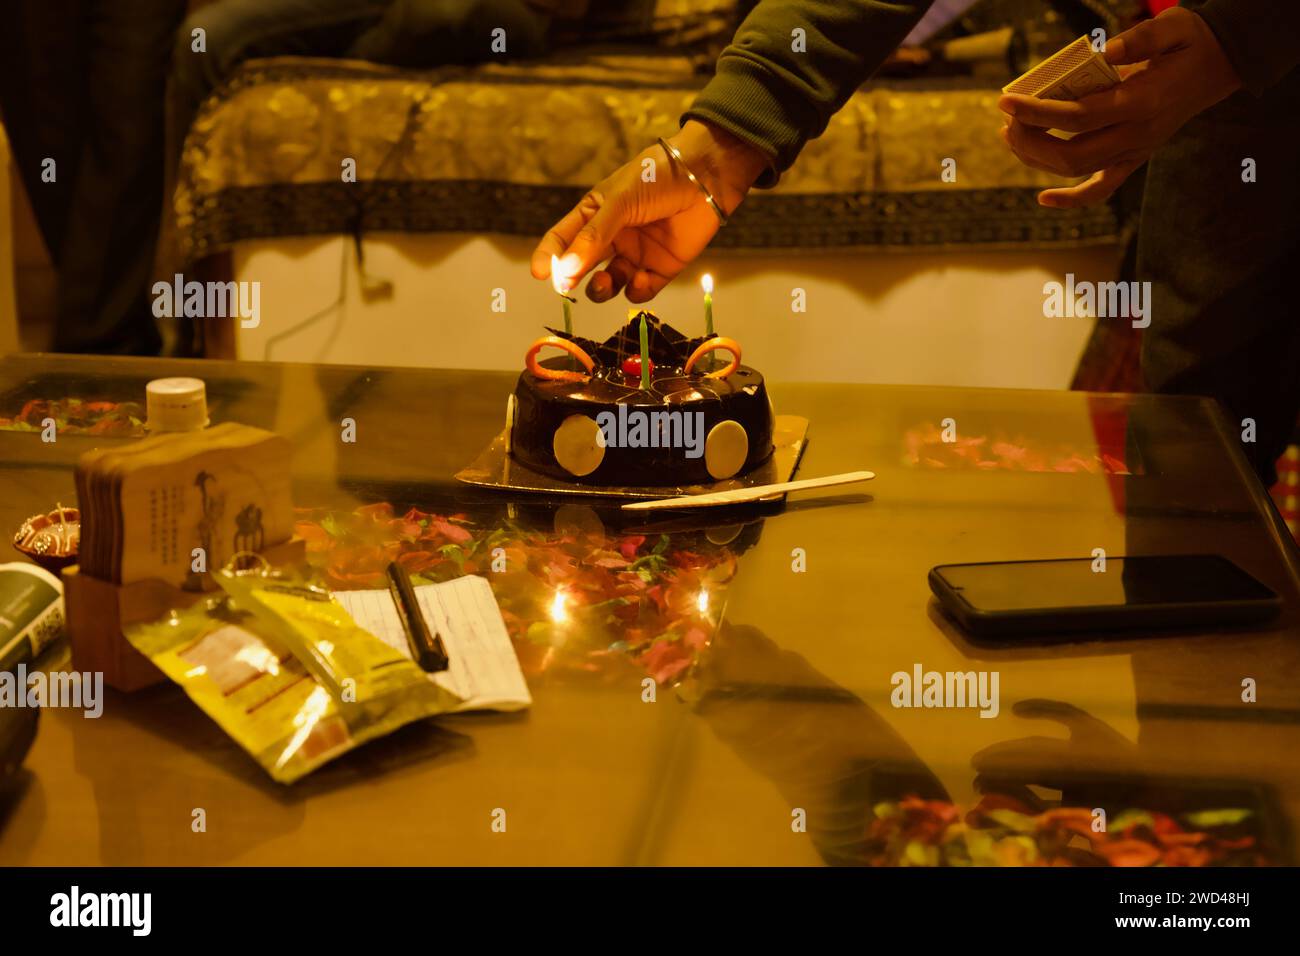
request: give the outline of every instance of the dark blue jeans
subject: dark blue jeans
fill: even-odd
[[[164,150],[163,92],[174,33],[185,12],[185,0],[20,0],[6,4],[0,36],[0,110],[13,148],[14,158],[57,275],[57,307],[53,346],[57,351],[157,354],[161,341],[151,313],[148,292],[161,209]],[[46,173],[53,159],[53,179]]]

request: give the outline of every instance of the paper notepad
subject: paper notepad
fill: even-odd
[[[455,711],[484,710],[516,711],[532,705],[531,697],[490,585],[484,577],[469,575],[443,583],[414,586],[417,602],[430,630],[441,637],[449,660],[448,670],[430,674],[430,679],[464,700]],[[338,591],[333,594],[359,625],[408,657],[412,656],[393,597],[387,589]]]

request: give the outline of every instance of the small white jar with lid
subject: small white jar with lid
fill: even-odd
[[[151,433],[197,431],[207,426],[209,421],[206,404],[206,390],[204,380],[188,377],[173,377],[153,380],[147,385],[147,416],[146,427]]]

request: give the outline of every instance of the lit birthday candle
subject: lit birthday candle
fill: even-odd
[[[567,599],[564,591],[560,589],[555,590],[550,610],[550,615],[553,621],[558,624],[562,624],[567,622],[569,617],[567,606]]]
[[[563,306],[564,329],[566,334],[572,335],[572,323],[571,304],[577,300],[567,294],[570,284],[568,275],[562,276],[559,264],[559,257],[553,255],[551,259],[551,277],[554,290],[562,298]]]
[[[713,301],[712,297],[713,287],[713,280],[711,274],[705,273],[701,278],[701,285],[704,292],[704,303],[706,330],[706,336],[712,336],[714,333],[713,322]]]

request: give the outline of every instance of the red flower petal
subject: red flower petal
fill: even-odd
[[[441,518],[433,517],[430,521],[430,526],[435,528],[452,543],[460,544],[470,541],[473,537],[472,533],[463,527],[449,522]]]

